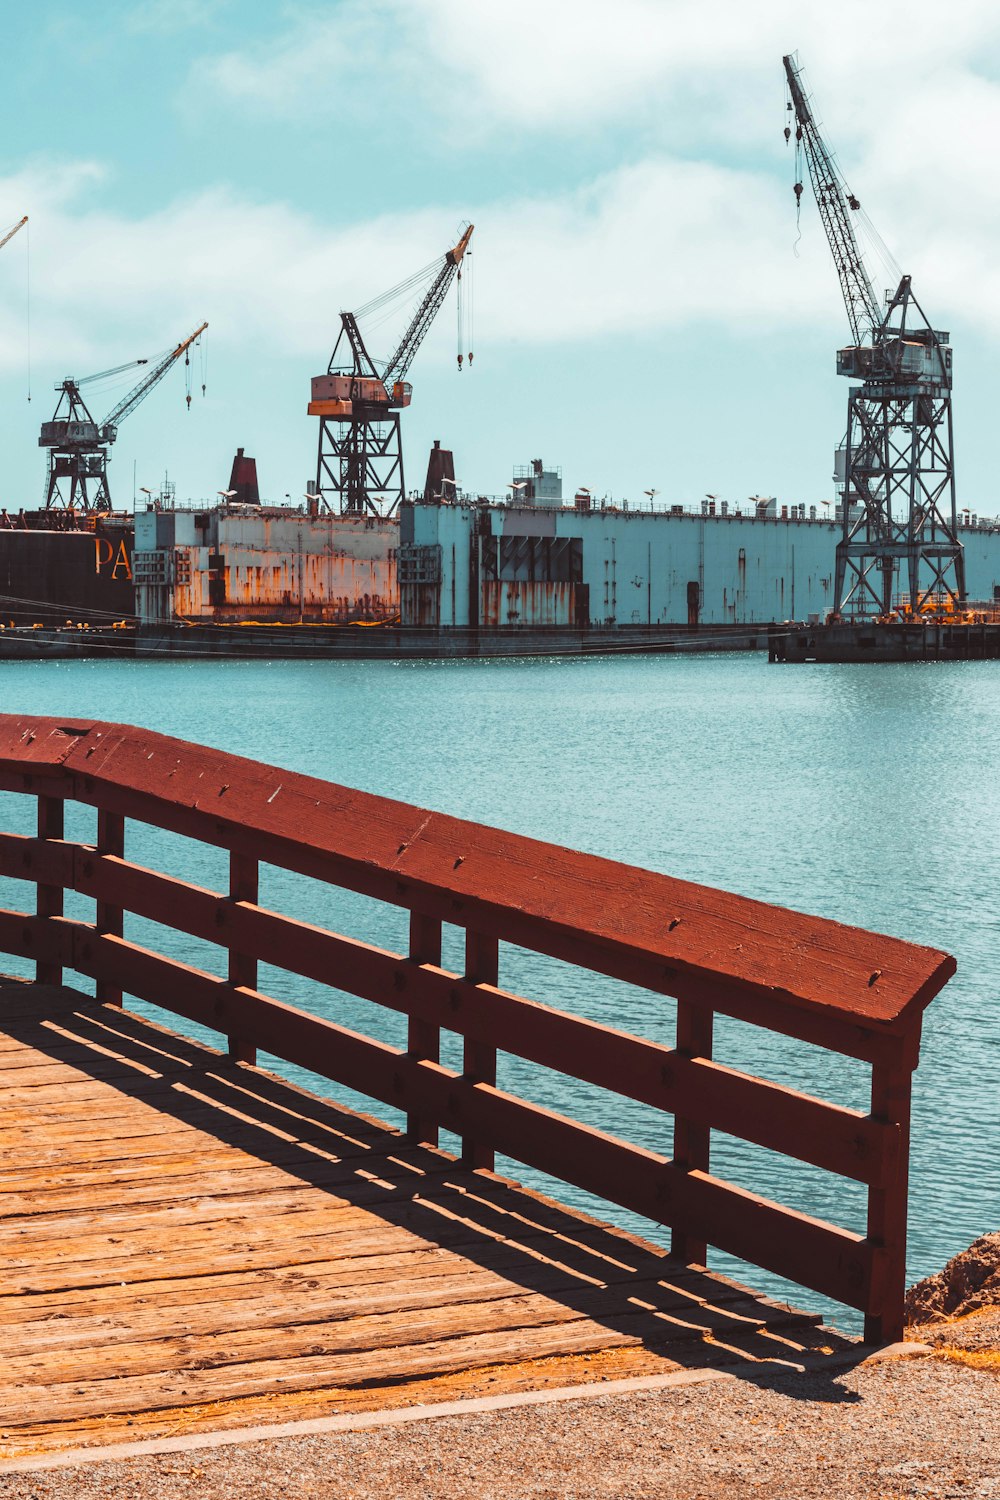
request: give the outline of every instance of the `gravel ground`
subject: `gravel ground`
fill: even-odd
[[[1000,1308],[988,1308],[947,1322],[921,1324],[913,1333],[913,1337],[928,1344],[960,1350],[996,1353],[1000,1366]]]
[[[1,1500],[241,1500],[322,1496],[337,1500],[400,1500],[421,1497],[486,1500],[601,1500],[612,1496],[654,1500],[735,1500],[743,1495],[779,1500],[892,1500],[916,1496],[1000,1500],[1000,1376],[936,1356],[883,1363],[833,1377],[820,1375],[763,1377],[760,1385],[744,1378],[644,1393],[616,1394],[344,1433],[295,1437],[0,1477]]]

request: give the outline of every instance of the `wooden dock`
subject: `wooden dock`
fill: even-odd
[[[0,1324],[0,1457],[121,1440],[568,1384],[751,1360],[797,1360],[806,1351],[844,1346],[816,1320],[667,1256],[656,1248],[394,1132],[122,1010],[50,984],[0,984]]]
[[[37,834],[0,830],[0,873],[34,909],[0,909],[0,952],[33,962],[35,984],[0,983],[0,1320],[0,1455],[121,1437],[178,1432],[752,1360],[788,1360],[837,1342],[810,1319],[703,1269],[711,1246],[861,1312],[869,1344],[898,1341],[903,1331],[911,1091],[924,1011],[956,967],[943,952],[420,809],[129,726],[0,716],[0,789],[33,804]],[[712,1170],[715,1130],[864,1185],[865,1232],[775,1201]],[[559,1007],[559,978],[526,996],[500,982],[515,947],[615,986],[640,987],[657,1036],[601,1024]],[[406,953],[271,909],[275,867],[407,913]],[[521,1094],[509,1059],[523,1059],[569,1084],[583,1083],[661,1112],[653,1148]],[[807,1093],[742,1070],[723,1059],[715,1014],[813,1046]],[[494,1174],[498,1156],[658,1226],[670,1253],[546,1200]],[[227,853],[228,890],[204,887],[159,870],[153,828]],[[406,1119],[406,1136],[284,1083],[256,1066],[259,1054],[322,1078]],[[821,1096],[825,1052],[868,1074],[870,1109],[851,1109]],[[338,996],[357,996],[406,1020],[403,1045],[345,1026]],[[149,1003],[217,1037],[224,1055],[152,1026],[122,1004]],[[265,992],[266,965],[324,988],[330,1003],[310,1010]],[[215,945],[216,969],[197,968],[149,935],[150,924]],[[91,811],[94,843],[67,839],[66,804]],[[447,929],[464,938],[460,972],[443,965]],[[441,1134],[460,1143],[460,1158],[438,1150]],[[92,981],[95,999],[62,987]]]

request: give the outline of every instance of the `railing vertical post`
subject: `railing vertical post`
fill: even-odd
[[[890,1183],[870,1186],[868,1200],[867,1238],[885,1252],[885,1264],[875,1304],[866,1311],[864,1333],[866,1342],[883,1345],[899,1341],[903,1336],[906,1277],[908,1182],[912,1072],[916,1059],[916,1048],[901,1047],[896,1055],[874,1064],[872,1074],[871,1111],[874,1118],[896,1125],[900,1134],[897,1171]]]
[[[440,966],[442,949],[442,922],[411,910],[410,917],[409,958],[412,963]],[[440,1027],[411,1014],[408,1019],[407,1045],[409,1054],[414,1058],[436,1062],[440,1060]],[[420,1117],[418,1112],[410,1112],[407,1117],[407,1133],[416,1141],[436,1147],[439,1140],[438,1122]]]
[[[713,1045],[713,1011],[690,1001],[678,1000],[677,1008],[676,1049],[687,1057],[711,1058]],[[675,1115],[674,1126],[673,1157],[675,1165],[689,1171],[708,1171],[710,1163],[710,1127],[694,1123]],[[682,1226],[674,1226],[671,1235],[671,1254],[687,1264],[706,1264],[707,1242],[691,1234]]]
[[[230,901],[244,902],[256,905],[259,897],[259,868],[257,859],[233,851],[230,855]],[[258,967],[256,958],[235,950],[230,942],[228,957],[228,978],[231,985],[255,990],[257,986]],[[228,1053],[234,1060],[250,1064],[256,1064],[256,1047],[231,1033],[228,1037]]]
[[[124,858],[124,816],[101,809],[98,813],[97,832],[97,854]],[[96,908],[96,931],[100,934],[123,937],[123,908],[98,900]],[[121,1007],[123,998],[121,989],[98,977],[96,984],[96,998],[104,1003]]]
[[[60,798],[39,794],[38,799],[37,833],[40,840],[62,840],[64,836],[64,801]],[[39,917],[61,917],[64,910],[64,891],[62,885],[50,885],[39,882],[37,889],[36,911]],[[40,953],[36,961],[36,982],[48,984],[61,984],[63,976],[62,966]]]
[[[498,982],[498,939],[469,930],[466,934],[466,955],[465,978],[471,982],[496,986]],[[466,1079],[475,1083],[496,1085],[496,1047],[467,1037],[464,1042],[463,1073]],[[463,1140],[462,1162],[468,1167],[494,1169],[495,1155],[492,1145],[476,1141],[467,1135]]]

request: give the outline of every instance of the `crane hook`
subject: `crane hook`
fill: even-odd
[[[790,140],[791,132],[790,127],[785,126],[783,134],[787,146]]]
[[[803,184],[800,182],[795,182],[793,190],[796,198],[797,204],[800,202],[803,191]]]

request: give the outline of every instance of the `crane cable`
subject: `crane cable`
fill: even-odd
[[[375,297],[355,310],[354,316],[359,321],[380,310],[388,303],[397,301],[419,284],[427,281],[440,270],[442,261],[439,257],[391,288]]]
[[[364,319],[367,337],[397,318],[400,304],[409,296],[409,320],[415,314],[433,277],[440,271],[440,262],[433,264],[390,291],[364,305],[355,315],[356,322]],[[376,365],[384,362],[375,360]]]
[[[795,180],[794,189],[796,200],[796,237],[792,246],[794,255],[799,258],[798,246],[802,239],[801,222],[801,206],[803,189],[802,158],[802,128],[796,118],[794,161]],[[794,108],[786,78],[785,86],[786,122],[783,133],[787,147],[791,136],[791,127],[787,122],[787,113],[794,113]]]
[[[31,290],[30,267],[30,222],[25,226],[26,236],[25,270],[26,282],[26,351],[27,373],[27,401],[30,405],[32,399],[31,388]]]
[[[473,252],[468,248],[465,259],[468,275],[468,362],[471,370],[474,356],[474,314],[475,306],[474,289],[475,285]]]
[[[474,357],[474,287],[472,251],[468,250],[457,270],[456,302],[457,312],[457,360],[459,371],[463,369],[463,361],[466,357],[470,370]],[[467,272],[467,290],[463,280],[463,271]]]

